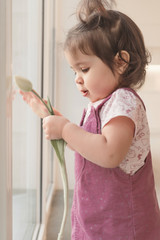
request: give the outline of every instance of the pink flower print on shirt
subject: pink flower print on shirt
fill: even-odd
[[[148,139],[144,138],[146,139],[142,139],[141,141],[144,146],[147,146],[148,142]]]
[[[128,157],[131,158],[135,158],[136,156],[136,152],[134,150],[130,149],[128,153]]]
[[[138,159],[140,160],[142,156],[142,154],[138,154]]]

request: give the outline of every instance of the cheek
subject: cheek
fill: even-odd
[[[87,84],[86,87],[91,90],[93,91],[97,91],[99,87],[99,81],[100,83],[99,79],[92,78]]]

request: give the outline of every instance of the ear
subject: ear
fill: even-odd
[[[124,72],[128,66],[130,60],[130,56],[128,52],[124,50],[123,49],[120,53],[119,55],[119,52],[118,52],[115,57],[115,63],[116,69],[115,69],[120,75],[124,73]]]

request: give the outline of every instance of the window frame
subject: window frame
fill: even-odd
[[[0,34],[0,94],[1,98],[0,103],[0,109],[1,113],[0,122],[0,130],[1,134],[0,139],[0,154],[1,152],[0,161],[0,185],[1,183],[0,192],[0,210],[1,214],[0,221],[0,239],[12,240],[12,166],[12,143],[11,139],[12,133],[12,125],[11,123],[12,115],[11,111],[12,107],[12,80],[11,75],[12,77],[11,65],[12,61],[11,50],[11,28],[12,0],[0,0],[0,32],[3,34]]]

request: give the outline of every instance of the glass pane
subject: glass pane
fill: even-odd
[[[21,96],[17,92],[13,104],[13,124],[12,128],[13,144],[13,240],[31,240],[34,230],[39,221],[40,212],[39,211],[40,193],[39,172],[40,160],[40,120],[34,115],[29,107],[23,101]],[[35,89],[40,90],[41,58],[41,23],[42,21],[41,0],[12,0],[12,45],[13,49],[12,53],[13,59],[13,75],[20,75],[31,80]]]
[[[54,104],[54,98],[53,94],[54,86],[54,81],[55,63],[55,23],[55,0],[51,1],[50,18],[50,26],[47,26],[47,30],[49,33],[49,53],[48,58],[49,58],[48,62],[49,80],[48,78],[49,84],[49,91],[48,95],[49,95],[53,106]],[[46,197],[48,197],[52,188],[53,184],[53,170],[54,160],[53,148],[51,144],[49,142],[49,150],[50,154],[48,159],[47,168],[47,186],[46,193],[47,191]]]

